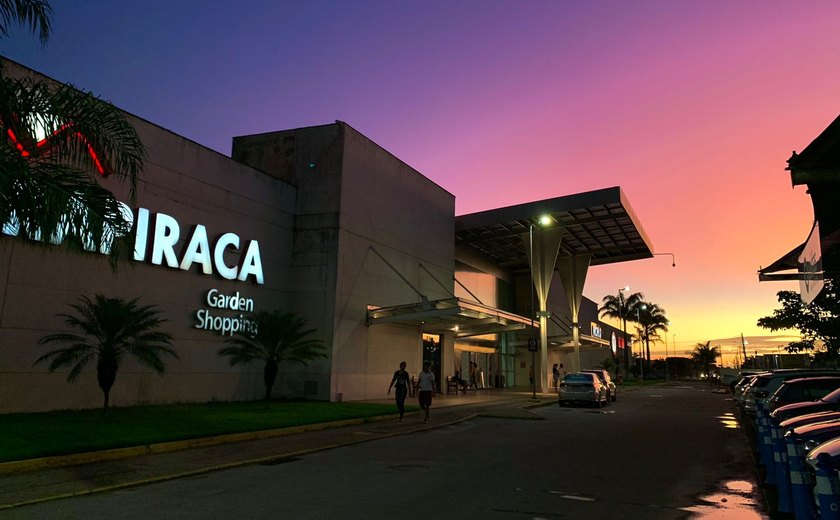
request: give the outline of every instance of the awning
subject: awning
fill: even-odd
[[[532,325],[538,328],[539,323],[512,313],[457,297],[445,299],[412,303],[387,307],[367,306],[367,322],[369,326],[389,323],[416,326],[421,332],[438,334],[451,333],[456,338],[460,338],[520,330]]]
[[[525,270],[529,269],[527,239],[530,227],[538,225],[540,216],[548,216],[552,222],[551,227],[564,229],[558,259],[569,256],[590,255],[592,266],[653,257],[650,242],[620,188],[614,187],[465,215],[456,217],[456,257],[466,263],[495,274],[490,265],[500,269]]]

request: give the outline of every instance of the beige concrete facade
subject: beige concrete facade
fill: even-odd
[[[204,226],[211,244],[224,233],[239,236],[240,246],[225,249],[224,264],[234,267],[254,241],[258,244],[264,279],[232,280],[201,272],[195,265],[187,271],[144,261],[125,261],[114,271],[105,256],[93,253],[73,254],[48,246],[37,247],[0,233],[0,413],[99,407],[102,402],[93,362],[72,385],[66,382],[67,369],[50,373],[45,365],[32,364],[54,346],[39,346],[41,336],[66,330],[61,315],[82,295],[102,294],[156,305],[167,320],[163,328],[171,334],[179,359],[166,359],[167,373],[160,377],[127,358],[121,363],[111,395],[112,406],[158,403],[252,400],[263,397],[262,364],[232,367],[216,354],[228,336],[197,328],[201,312],[234,319],[248,312],[211,308],[207,294],[236,295],[253,303],[254,310],[281,310],[301,313],[327,349],[328,358],[305,365],[282,365],[273,395],[279,397],[331,400],[384,399],[392,373],[405,360],[411,374],[419,373],[424,356],[423,321],[368,325],[368,307],[390,307],[479,294],[485,304],[530,316],[529,279],[521,271],[514,276],[499,266],[470,257],[470,273],[460,272],[468,291],[456,288],[455,197],[344,122],[234,138],[230,158],[145,121],[129,115],[149,153],[138,189],[135,213],[149,211],[151,227],[171,216],[181,231],[173,252],[180,260],[193,227]],[[441,379],[459,369],[466,378],[467,361],[475,360],[486,377],[485,386],[526,387],[530,357],[521,344],[522,333],[509,332],[456,343],[452,332],[437,330]],[[123,201],[128,194],[125,187],[109,177],[100,181]],[[546,370],[556,361],[570,366],[565,349],[553,347]],[[556,315],[568,312],[558,287],[550,308]],[[602,359],[603,351],[594,351],[584,362],[592,367]],[[33,72],[9,63],[19,75]]]

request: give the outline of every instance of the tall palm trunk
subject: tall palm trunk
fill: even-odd
[[[110,391],[115,381],[117,369],[117,363],[115,359],[110,357],[102,357],[98,360],[97,367],[97,377],[99,386],[103,393],[104,397],[104,409],[107,410],[109,406],[109,399]]]

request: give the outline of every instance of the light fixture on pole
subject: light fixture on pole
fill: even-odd
[[[666,252],[664,253],[653,253],[653,256],[668,255],[670,255],[672,258],[672,267],[676,267],[675,261],[675,257],[674,253]]]

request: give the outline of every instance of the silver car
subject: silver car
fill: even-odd
[[[581,372],[589,372],[594,373],[600,377],[602,383],[607,386],[607,400],[614,402],[617,400],[617,390],[616,386],[612,380],[610,375],[608,371],[604,369],[585,369]]]
[[[558,391],[558,401],[560,406],[570,403],[590,403],[600,407],[608,403],[607,396],[607,388],[598,375],[590,372],[574,372],[566,375],[559,384]]]

